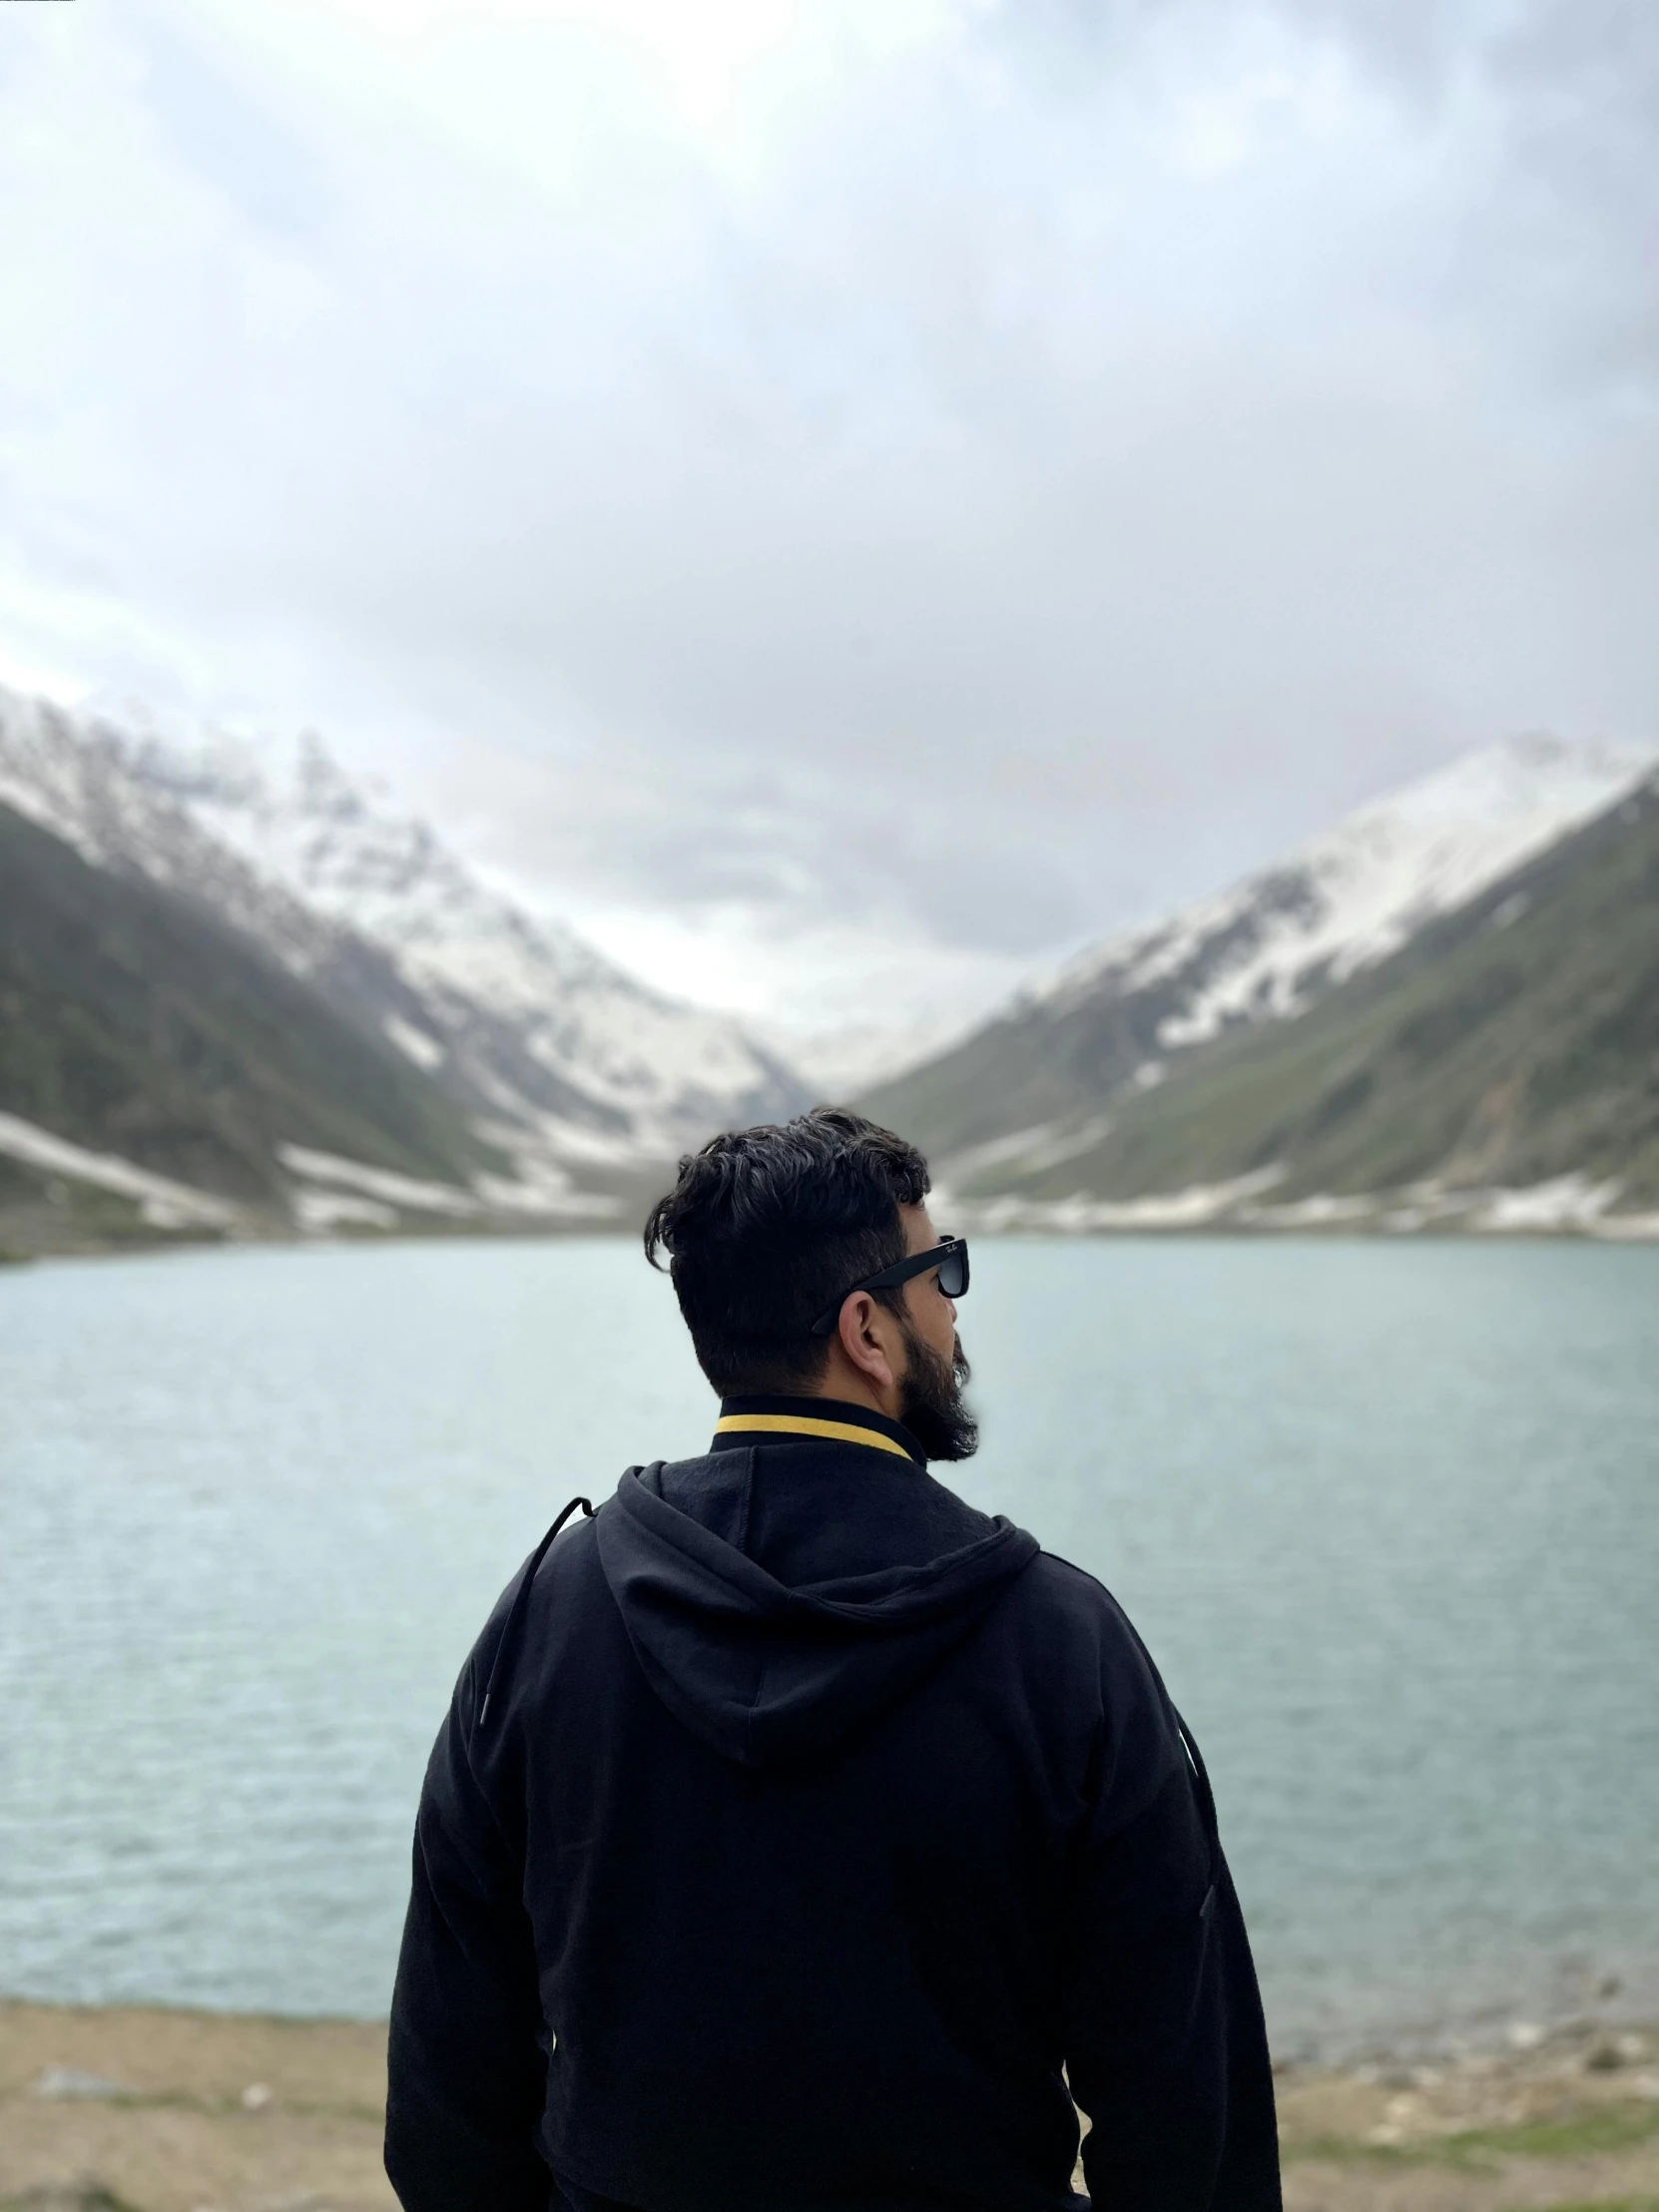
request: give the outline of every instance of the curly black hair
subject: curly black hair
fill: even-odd
[[[827,1342],[812,1335],[812,1323],[850,1285],[897,1262],[906,1252],[899,1206],[919,1204],[930,1188],[926,1162],[914,1145],[845,1108],[823,1106],[788,1123],[723,1133],[680,1161],[676,1186],[653,1207],[644,1231],[645,1254],[656,1267],[666,1251],[676,1295],[703,1371],[721,1395],[786,1392],[821,1376],[828,1356]],[[895,1309],[901,1293],[873,1293]]]

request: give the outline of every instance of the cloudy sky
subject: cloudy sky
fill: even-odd
[[[281,735],[316,726],[346,762],[384,774],[476,856],[662,984],[805,1031],[959,1016],[1061,950],[1224,880],[1387,784],[1508,731],[1652,738],[1659,715],[1659,9],[1586,0],[78,0],[0,12],[0,674],[41,689]]]

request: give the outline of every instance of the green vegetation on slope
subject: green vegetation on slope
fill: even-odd
[[[1001,1139],[1014,1132],[1057,1124],[1081,1111],[1092,1112],[1146,1061],[1162,1055],[1158,1026],[1180,1004],[1173,984],[1138,990],[1127,998],[1108,988],[1058,1012],[1046,1003],[1021,1000],[933,1060],[881,1083],[857,1104],[884,1125],[904,1131],[939,1156]]]
[[[1332,989],[1304,1015],[1235,1032],[1169,1060],[1167,1080],[1149,1091],[1080,1087],[1074,1064],[1008,1077],[1022,1102],[1048,1091],[1061,1110],[1049,1117],[1045,1140],[951,1169],[967,1114],[935,1091],[946,1075],[943,1063],[867,1102],[927,1148],[963,1196],[1134,1198],[1280,1170],[1273,1199],[1396,1190],[1431,1178],[1453,1187],[1523,1186],[1570,1173],[1621,1181],[1625,1206],[1659,1203],[1659,786],[1651,785],[1415,937],[1393,957]],[[955,1079],[979,1082],[981,1113],[1004,1068],[1014,1024],[976,1038],[981,1065],[956,1057]],[[1000,1129],[1020,1128],[1022,1119],[1002,1112]],[[1054,1141],[1076,1130],[1072,1149]]]
[[[281,1140],[303,1144],[416,1177],[455,1182],[479,1166],[505,1166],[472,1136],[460,1111],[392,1049],[349,1024],[313,990],[200,907],[153,884],[89,867],[65,842],[0,805],[0,1108],[88,1148],[115,1153],[140,1167],[249,1204],[276,1202],[282,1182],[272,1149]]]

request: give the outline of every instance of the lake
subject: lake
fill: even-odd
[[[1137,1621],[1208,1758],[1282,2052],[1410,2046],[1601,2007],[1659,2018],[1659,1250],[1548,1243],[1183,1240],[981,1242],[961,1320],[986,1441],[952,1482],[1106,1580]],[[571,1494],[606,1495],[627,1463],[702,1449],[714,1414],[664,1281],[622,1240],[217,1251],[0,1270],[0,1991],[374,2016],[387,2006],[418,1779],[456,1671],[495,1594]]]

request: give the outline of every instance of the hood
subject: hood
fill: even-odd
[[[712,1750],[745,1767],[758,1768],[819,1753],[902,1699],[975,1627],[1039,1550],[1035,1539],[1006,1520],[979,1515],[920,1472],[869,1470],[866,1449],[795,1445],[628,1471],[594,1524],[602,1567],[642,1669],[667,1708]],[[711,1475],[730,1495],[733,1483],[765,1483],[766,1513],[752,1516],[747,1494],[737,1527],[764,1520],[767,1540],[741,1545],[709,1521],[734,1525],[732,1513],[711,1505]],[[918,1529],[932,1555],[915,1561]]]

